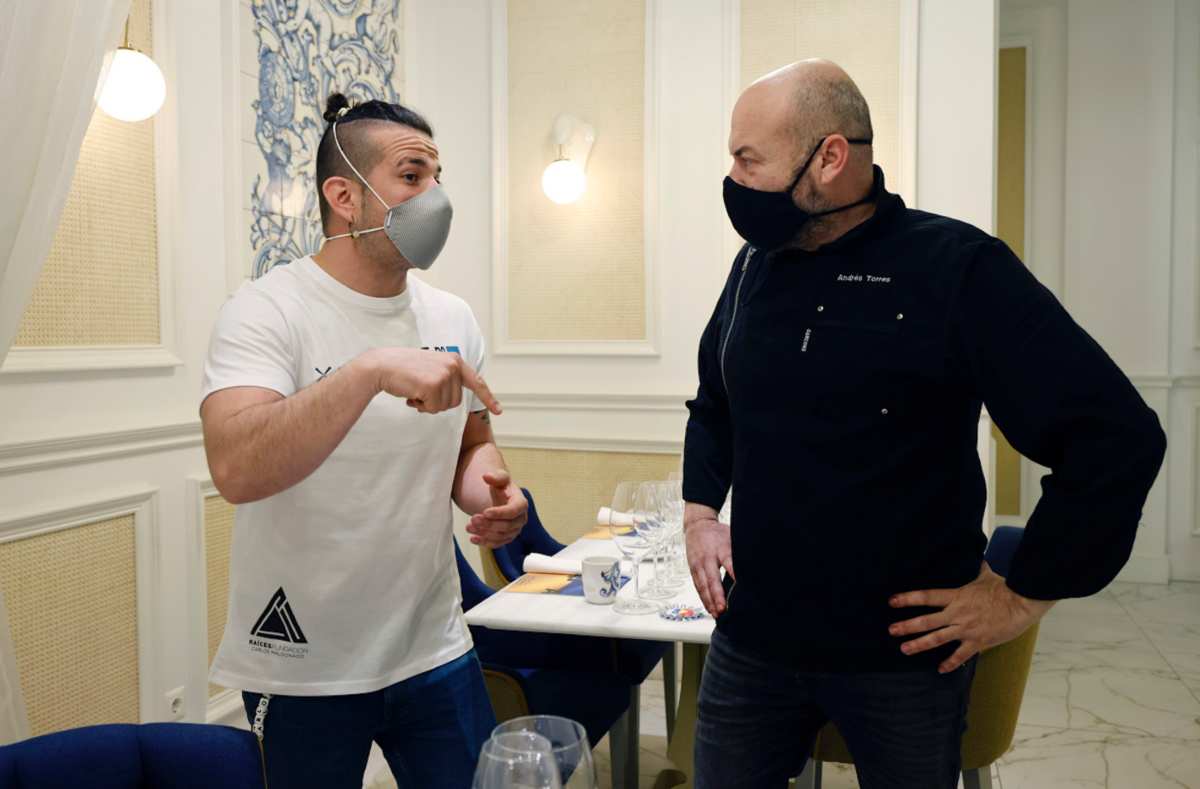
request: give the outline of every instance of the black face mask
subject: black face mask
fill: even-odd
[[[874,197],[874,188],[865,198],[847,205],[819,212],[808,212],[794,203],[792,193],[807,170],[816,153],[828,137],[824,137],[816,145],[787,189],[779,192],[757,190],[739,184],[727,176],[724,180],[723,191],[724,201],[728,216],[739,235],[754,247],[765,251],[774,249],[792,240],[810,219],[843,211],[871,201]],[[870,139],[846,139],[849,144],[871,144]]]

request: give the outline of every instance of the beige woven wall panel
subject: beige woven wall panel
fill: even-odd
[[[132,345],[156,345],[160,342],[155,173],[154,120],[130,124],[112,119],[97,109],[86,133],[70,190],[52,246],[26,309],[13,345],[21,347]],[[130,22],[130,44],[151,55],[150,0],[134,0]]]
[[[208,665],[211,666],[222,637],[228,613],[229,579],[229,567],[235,507],[218,495],[205,499],[203,520],[206,568],[208,653]],[[226,691],[222,686],[209,684],[209,698]]]
[[[670,454],[624,453],[510,448],[502,451],[516,481],[531,492],[543,523],[555,538],[564,543],[572,542],[594,527],[598,509],[611,503],[612,495],[619,482],[666,479],[669,473],[680,469],[680,456]]]
[[[643,0],[614,0],[598,3],[581,0],[508,0],[508,338],[519,341],[637,340],[646,338],[645,307],[643,192],[645,9]],[[588,189],[574,205],[555,205],[541,192],[541,174],[556,155],[550,131],[559,113],[574,114],[595,127],[597,138],[587,169]]]
[[[826,58],[839,64],[850,74],[868,101],[874,130],[874,157],[889,178],[889,189],[895,191],[899,160],[899,100],[900,78],[899,43],[900,1],[891,0],[744,0],[741,4],[741,81],[743,88],[759,77],[793,61],[815,57]]]
[[[20,677],[32,736],[91,724],[140,721],[135,530],[134,516],[129,515],[0,544],[0,588],[6,600]]]

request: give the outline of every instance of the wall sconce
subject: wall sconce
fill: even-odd
[[[553,128],[553,136],[557,149],[557,158],[545,170],[542,177],[542,187],[546,196],[556,204],[568,204],[576,202],[586,189],[587,181],[585,170],[595,138],[595,131],[592,126],[571,115],[562,114],[556,118]]]
[[[105,82],[98,99],[99,106],[108,115],[118,120],[130,122],[142,121],[155,115],[162,106],[165,96],[165,82],[162,72],[152,59],[129,45],[129,18],[127,17],[123,44],[114,53]]]

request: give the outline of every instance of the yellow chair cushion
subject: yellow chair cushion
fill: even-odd
[[[990,765],[1008,750],[1011,745],[1030,668],[1038,631],[1037,623],[1016,639],[985,651],[979,656],[971,691],[967,719],[967,730],[962,741],[962,770],[972,770]],[[814,745],[813,757],[819,761],[852,764],[853,759],[844,740],[831,721],[821,729]]]
[[[527,700],[519,683],[509,675],[488,669],[483,670],[485,683],[497,722],[500,723],[530,714]]]
[[[479,546],[484,582],[494,590],[498,590],[506,586],[509,582],[504,576],[501,571],[492,549],[483,546]]]

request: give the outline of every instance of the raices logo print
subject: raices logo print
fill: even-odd
[[[282,587],[280,587],[271,598],[251,629],[250,647],[253,651],[285,657],[303,658],[308,653],[307,639],[295,615]]]

